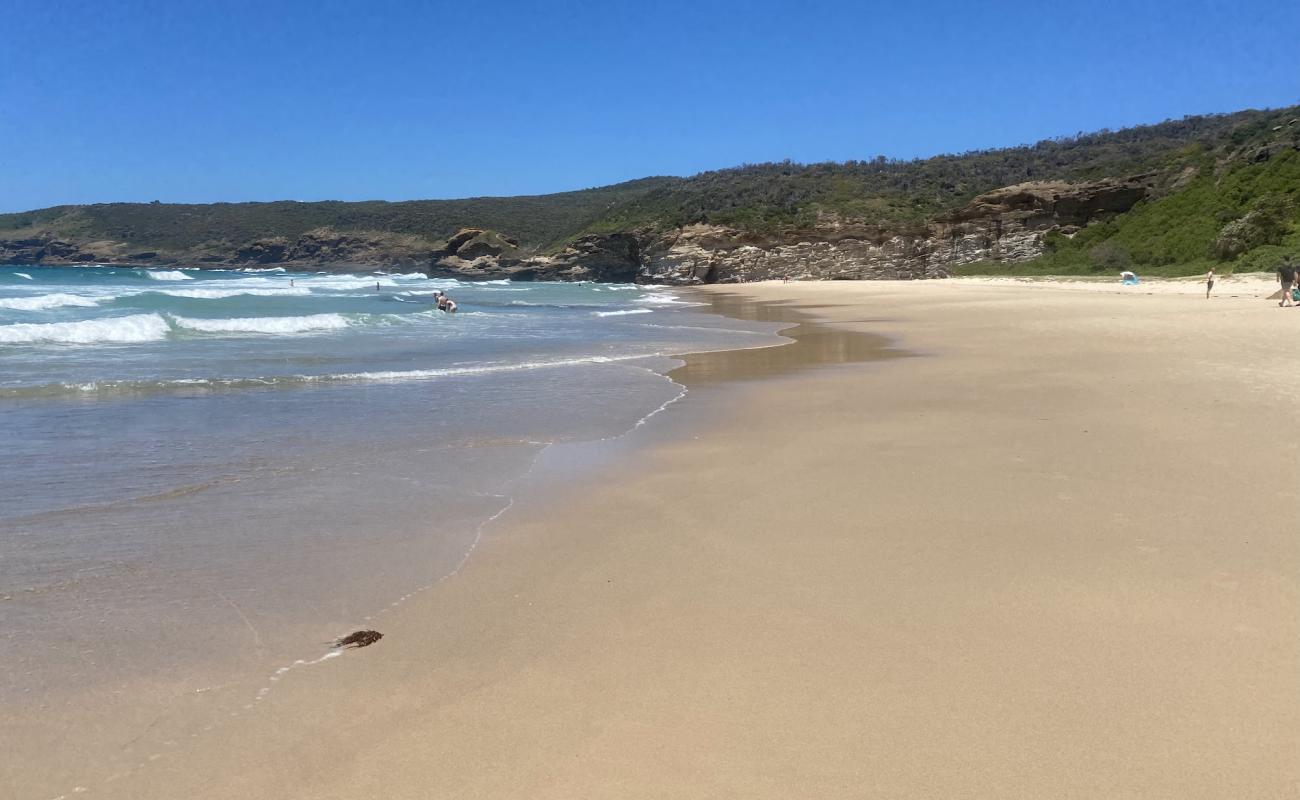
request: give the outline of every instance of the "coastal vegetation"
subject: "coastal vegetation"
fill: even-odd
[[[363,233],[410,252],[441,246],[461,228],[480,228],[499,232],[526,253],[555,253],[584,236],[635,233],[661,234],[692,224],[716,225],[771,240],[797,241],[805,233],[844,225],[900,232],[919,231],[993,190],[1027,182],[1077,182],[1138,176],[1150,187],[1143,200],[1123,213],[1093,219],[1080,229],[1053,230],[1044,236],[1041,256],[1013,263],[984,261],[955,268],[961,274],[1107,274],[1123,268],[1165,275],[1269,269],[1285,255],[1300,256],[1300,106],[1283,109],[1197,116],[1120,130],[1078,134],[1026,145],[904,161],[885,158],[819,164],[765,163],[706,172],[688,178],[652,177],[603,187],[539,196],[408,201],[223,203],[198,205],[121,203],[58,207],[0,215],[0,240],[73,242],[67,252],[103,252],[88,247],[108,242],[118,252],[196,261],[219,261],[233,254],[273,252],[275,244],[323,230],[332,235]]]
[[[1137,205],[1127,213],[1087,227],[1070,237],[1054,232],[1046,235],[1047,254],[1032,261],[1015,264],[976,263],[958,269],[959,274],[1052,274],[1067,275],[1112,274],[1122,269],[1134,269],[1148,274],[1173,276],[1196,274],[1210,270],[1251,272],[1272,270],[1285,256],[1300,259],[1300,150],[1286,149],[1260,162],[1234,160],[1218,161],[1211,155],[1197,150],[1186,166],[1196,172],[1185,185]]]
[[[501,231],[533,246],[547,246],[577,234],[604,212],[660,185],[681,179],[651,177],[603,187],[544,195],[508,197],[483,197],[453,200],[296,202],[292,201],[201,204],[117,203],[54,207],[27,212],[0,214],[0,238],[11,239],[44,234],[75,242],[117,241],[142,251],[205,253],[235,248],[255,240],[278,238],[293,239],[311,230],[375,231],[441,241],[461,228],[478,227]]]

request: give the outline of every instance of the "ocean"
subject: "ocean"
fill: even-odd
[[[145,711],[166,717],[182,698],[256,683],[327,655],[331,638],[374,623],[386,609],[452,575],[470,554],[486,523],[511,507],[511,489],[549,444],[617,438],[680,397],[685,389],[665,376],[679,353],[776,345],[775,324],[722,318],[661,288],[629,285],[468,282],[382,272],[360,274],[0,266],[0,702],[10,713],[6,733],[25,747],[66,747],[107,754],[143,724]],[[454,316],[432,307],[439,288],[458,301]],[[241,694],[213,708],[250,701]]]

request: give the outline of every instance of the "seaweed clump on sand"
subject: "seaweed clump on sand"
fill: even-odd
[[[340,638],[335,641],[333,646],[337,648],[349,647],[358,648],[365,647],[375,643],[383,637],[382,633],[372,630],[359,630]]]

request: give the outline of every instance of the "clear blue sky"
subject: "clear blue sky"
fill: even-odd
[[[6,0],[1,6],[5,48],[0,76],[0,210],[119,200],[195,202],[280,199],[397,199],[540,193],[604,184],[652,174],[685,174],[748,162],[918,156],[1035,141],[1046,137],[1201,113],[1300,103],[1300,1],[1218,2],[1195,0],[1052,2],[768,2],[760,0],[717,2],[491,2],[84,0]]]

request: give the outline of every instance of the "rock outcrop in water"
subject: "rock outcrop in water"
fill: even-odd
[[[292,270],[396,268],[425,270],[435,276],[475,280],[493,279],[633,282],[670,284],[733,283],[772,279],[917,279],[945,277],[953,267],[980,261],[1022,262],[1043,254],[1045,235],[1053,230],[1069,236],[1088,225],[1125,212],[1151,192],[1153,179],[1146,175],[1123,179],[1082,183],[1048,182],[1023,183],[983,194],[963,208],[918,224],[869,224],[827,215],[806,229],[760,234],[717,225],[694,224],[668,230],[648,229],[581,236],[556,253],[530,253],[511,237],[484,228],[464,228],[441,243],[394,233],[314,229],[296,238],[263,238],[191,261],[168,259],[154,252],[129,253],[117,242],[77,244],[55,239],[0,240],[0,262],[55,264],[102,263],[217,267],[280,266]]]

